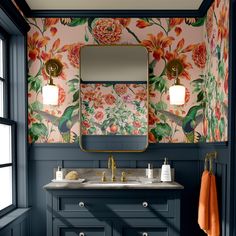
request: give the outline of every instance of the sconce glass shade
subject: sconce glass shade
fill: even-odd
[[[174,85],[169,88],[169,92],[170,104],[173,105],[183,105],[185,102],[185,96],[186,88],[182,85],[175,85],[177,84]]]
[[[43,104],[52,105],[58,105],[59,89],[57,86],[48,84],[49,85],[47,85],[42,88]]]

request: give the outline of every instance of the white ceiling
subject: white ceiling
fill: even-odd
[[[203,0],[26,0],[29,6],[33,10],[198,10]]]

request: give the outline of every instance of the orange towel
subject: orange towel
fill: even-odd
[[[207,231],[208,236],[220,236],[220,227],[219,218],[218,203],[217,194],[216,183],[216,179],[214,175],[212,174],[211,173],[210,190],[209,209],[209,227]]]
[[[209,210],[210,184],[211,176],[209,171],[205,170],[202,175],[201,182],[200,195],[199,199],[198,218],[198,223],[201,229],[205,231],[209,229]]]

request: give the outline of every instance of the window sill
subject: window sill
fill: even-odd
[[[22,220],[28,216],[30,208],[18,208],[16,209],[2,217],[1,219],[0,217],[0,231],[9,226]]]

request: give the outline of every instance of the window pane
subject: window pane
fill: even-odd
[[[4,168],[0,168],[0,187],[1,191],[0,196],[0,209],[1,211],[4,207],[5,208],[13,203],[12,198],[12,167],[2,167]]]
[[[3,117],[3,109],[4,111],[3,104],[3,81],[0,80],[0,117]]]
[[[11,163],[12,161],[11,141],[11,126],[3,124],[0,124],[0,152],[1,150],[0,159],[0,164],[2,164]],[[2,180],[0,177],[0,181]],[[0,190],[1,192],[1,187]]]
[[[3,78],[3,42],[0,38],[0,77]]]

